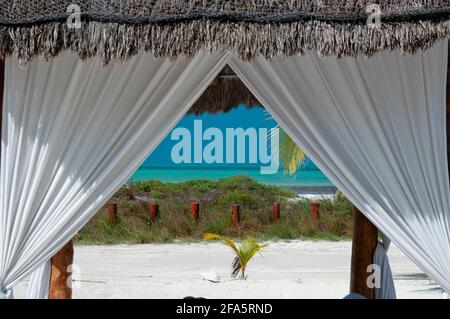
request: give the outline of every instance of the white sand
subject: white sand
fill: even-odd
[[[75,263],[81,271],[75,275],[74,298],[181,298],[187,296],[200,296],[212,298],[341,298],[348,294],[351,242],[329,242],[293,241],[285,242],[271,243],[262,257],[256,255],[248,268],[248,280],[231,280],[229,275],[232,256],[230,249],[218,243],[211,243],[117,246],[79,246],[75,248]],[[441,290],[432,282],[408,259],[393,245],[389,253],[399,298],[441,298]],[[201,272],[214,270],[222,279],[222,283],[213,283],[202,280]],[[27,281],[23,281],[15,290],[16,297],[24,297]]]

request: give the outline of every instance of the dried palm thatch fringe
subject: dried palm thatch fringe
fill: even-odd
[[[244,105],[248,108],[262,107],[261,104],[254,96],[241,80],[237,77],[223,78],[219,78],[207,88],[207,89],[191,108],[188,113],[199,115],[205,113],[215,114],[224,112],[225,113],[240,105]]]
[[[112,62],[123,62],[141,50],[152,54],[156,57],[173,59],[179,56],[192,56],[199,52],[230,51],[247,61],[259,55],[269,59],[279,55],[300,55],[309,50],[314,50],[325,56],[355,56],[361,54],[370,56],[380,51],[397,49],[403,54],[428,49],[438,40],[450,37],[450,20],[440,22],[400,23],[382,24],[380,29],[371,29],[364,25],[336,24],[315,21],[265,25],[257,24],[225,23],[206,21],[195,21],[170,25],[146,25],[142,26],[97,22],[83,23],[81,29],[69,29],[65,23],[53,23],[28,27],[8,27],[0,26],[0,57],[12,55],[25,62],[36,56],[42,56],[48,59],[56,55],[62,50],[68,49],[78,52],[81,60],[100,55],[106,64]]]
[[[199,115],[205,113],[215,114],[223,112],[225,113],[240,105],[244,105],[248,108],[262,107],[260,102],[257,99],[235,73],[229,65],[226,65],[215,80],[210,85],[188,112],[190,114],[194,114]]]
[[[396,49],[403,53],[411,53],[431,47],[436,41],[450,36],[449,0],[226,0],[167,0],[163,1],[147,0],[76,0],[44,1],[40,0],[20,1],[0,0],[0,57],[12,55],[25,62],[36,56],[42,56],[48,59],[67,49],[76,51],[82,59],[101,56],[105,64],[124,61],[141,50],[162,58],[174,59],[179,56],[192,56],[199,52],[229,51],[247,60],[260,55],[269,59],[279,55],[297,55],[309,50],[317,51],[324,56],[355,56],[360,54],[371,56],[379,51]],[[81,7],[82,27],[78,29],[70,29],[66,23],[67,16],[66,7],[75,2]],[[380,29],[372,29],[366,23],[368,15],[366,6],[379,3],[382,12]]]

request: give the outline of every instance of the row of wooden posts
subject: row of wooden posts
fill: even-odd
[[[116,202],[111,202],[107,204],[108,213],[108,217],[109,223],[114,224],[118,222],[118,206]],[[235,226],[239,225],[240,219],[240,205],[234,203],[231,207],[231,215],[230,215],[232,224]],[[159,204],[149,203],[147,207],[150,219],[153,223],[157,220],[160,214],[159,208]],[[314,223],[318,223],[320,220],[320,216],[319,209],[320,205],[316,202],[312,202],[310,211],[311,219]],[[199,202],[191,202],[191,216],[196,223],[200,217],[200,206]],[[281,209],[280,204],[276,202],[272,204],[273,220],[276,224],[281,216]]]

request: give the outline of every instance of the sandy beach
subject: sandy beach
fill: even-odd
[[[231,250],[219,243],[161,244],[155,245],[75,246],[74,298],[182,298],[186,296],[213,298],[339,298],[344,297],[348,292],[351,249],[351,242],[303,241],[271,243],[262,256],[255,256],[247,270],[248,280],[235,280],[230,278]],[[392,246],[389,254],[397,290],[398,298],[441,298],[441,289],[424,275],[397,247]],[[222,278],[220,284],[203,280],[202,274],[212,270]],[[27,284],[26,280],[18,285],[14,292],[17,298],[24,298]]]

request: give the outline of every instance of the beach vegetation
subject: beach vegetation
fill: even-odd
[[[117,192],[112,199],[118,206],[117,223],[109,224],[107,207],[100,209],[94,217],[78,234],[75,239],[78,244],[120,244],[165,243],[176,241],[200,241],[205,233],[212,233],[240,240],[250,237],[260,240],[292,240],[296,239],[329,240],[343,240],[352,238],[352,205],[343,195],[334,200],[324,199],[318,201],[320,205],[320,223],[316,223],[311,220],[311,200],[298,198],[296,193],[281,187],[262,184],[246,176],[236,176],[216,181],[202,180],[177,183],[169,183],[157,181],[138,182],[133,185],[133,198],[125,187]],[[240,204],[240,219],[239,228],[233,225],[230,217],[232,204]],[[159,219],[152,222],[148,209],[149,202],[159,204]],[[278,222],[274,224],[272,205],[276,201],[281,206],[281,214]],[[192,218],[191,205],[194,201],[200,203],[200,213],[198,221]]]

